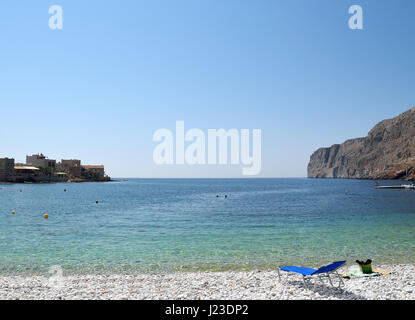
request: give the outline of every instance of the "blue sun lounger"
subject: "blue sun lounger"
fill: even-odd
[[[326,276],[329,280],[331,286],[334,287],[333,283],[330,277],[332,273],[338,276],[339,280],[339,284],[338,287],[344,286],[344,283],[340,275],[338,274],[337,269],[344,265],[347,261],[338,261],[325,266],[323,266],[318,269],[309,268],[305,267],[291,266],[279,266],[278,271],[279,280],[281,280],[280,270],[300,274],[303,276],[303,280],[306,286],[307,284],[306,280],[310,280],[307,278],[316,275],[319,277],[320,281],[324,284],[322,276]]]

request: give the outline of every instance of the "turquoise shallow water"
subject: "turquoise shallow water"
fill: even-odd
[[[128,181],[105,183],[22,185],[0,185],[0,274],[46,274],[52,265],[60,265],[66,273],[111,273],[188,271],[203,270],[225,270],[267,268],[285,264],[317,265],[339,259],[353,260],[370,258],[377,263],[415,263],[415,192],[408,190],[375,190],[373,181],[342,180],[283,179],[133,179]],[[43,218],[44,212],[49,214],[48,221]],[[397,185],[401,182],[384,182]]]

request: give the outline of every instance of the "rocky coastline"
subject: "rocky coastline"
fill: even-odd
[[[413,108],[392,119],[383,120],[379,123],[370,131],[366,137],[353,139],[348,140],[341,144],[336,144],[326,148],[320,148],[311,155],[307,170],[307,174],[309,178],[334,178],[386,180],[395,179],[413,181],[415,180],[415,106]]]

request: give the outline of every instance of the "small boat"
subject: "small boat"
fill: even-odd
[[[402,185],[388,186],[384,186],[376,185],[375,188],[378,189],[415,189],[415,185],[413,184],[400,184]]]

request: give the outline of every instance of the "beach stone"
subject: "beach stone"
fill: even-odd
[[[309,286],[305,286],[299,278],[291,275],[279,282],[277,270],[242,272],[231,271],[225,272],[205,272],[179,273],[159,275],[142,274],[116,275],[78,275],[65,277],[64,285],[60,288],[48,287],[48,277],[37,276],[33,277],[9,276],[0,276],[0,299],[9,300],[26,300],[30,299],[41,300],[49,299],[60,300],[84,300],[91,299],[95,300],[132,299],[138,300],[181,299],[227,299],[237,300],[241,299],[304,300],[360,300],[367,299],[371,300],[380,299],[415,299],[413,284],[415,284],[415,264],[380,266],[377,269],[392,271],[394,274],[377,277],[344,279],[345,285],[344,290],[330,288],[327,283],[323,286],[318,279],[312,279]]]

